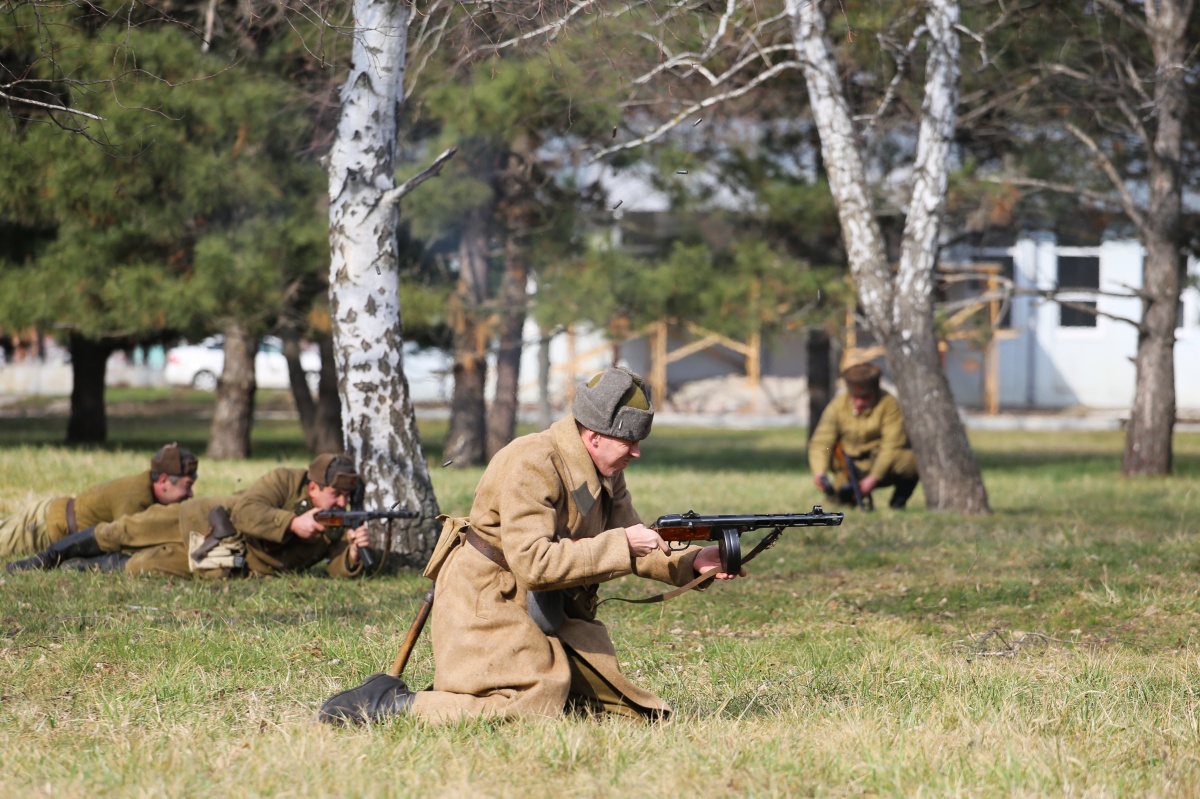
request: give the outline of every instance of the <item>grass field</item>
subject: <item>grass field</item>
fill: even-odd
[[[407,718],[363,730],[334,730],[310,721],[323,698],[390,664],[428,584],[415,574],[355,582],[320,577],[212,583],[55,573],[4,575],[0,585],[0,796],[338,796],[424,797],[1157,796],[1200,796],[1200,553],[1195,542],[1200,496],[1200,434],[1177,434],[1175,477],[1127,482],[1118,476],[1123,439],[1119,433],[981,433],[972,436],[995,513],[985,519],[926,513],[920,489],[909,511],[849,514],[842,527],[794,530],[751,565],[751,577],[651,607],[610,603],[602,607],[627,673],[668,700],[677,711],[669,723],[643,725],[613,718],[426,726]],[[659,428],[627,476],[643,517],[693,509],[710,513],[803,511],[818,500],[802,456],[804,430],[735,431]],[[173,438],[202,452],[208,424],[184,413],[166,419],[148,412],[110,420],[110,446],[93,452],[61,448],[62,419],[0,419],[0,514],[33,497],[55,495],[144,467],[150,450]],[[294,421],[262,421],[255,430],[256,458],[244,463],[201,462],[202,493],[234,491],[279,462],[302,466],[307,459]],[[443,512],[465,513],[480,470],[432,469]],[[428,639],[420,641],[406,675],[419,688],[433,678]],[[606,596],[648,596],[655,586],[628,578],[604,586]],[[442,425],[422,426],[430,462],[439,465]]]

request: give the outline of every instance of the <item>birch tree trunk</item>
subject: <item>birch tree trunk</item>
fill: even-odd
[[[957,3],[953,0],[931,0],[926,20],[930,43],[910,203],[905,223],[899,268],[894,276],[886,256],[881,229],[875,214],[861,146],[854,129],[851,112],[837,73],[837,67],[822,13],[814,0],[787,0],[787,10],[793,25],[795,46],[805,77],[812,111],[820,135],[823,161],[838,212],[851,272],[870,326],[884,346],[918,465],[929,509],[990,514],[986,490],[938,356],[933,323],[934,270],[948,177],[949,145],[954,131],[958,73]]]
[[[354,0],[355,22],[351,70],[341,94],[342,111],[330,156],[330,305],[346,449],[366,481],[366,503],[375,508],[405,507],[421,512],[419,519],[394,521],[391,548],[404,566],[422,566],[436,541],[438,507],[423,454],[402,360],[402,333],[397,260],[398,211],[395,179],[398,112],[402,101],[410,7],[404,0]],[[371,530],[376,542],[381,531]]]
[[[1135,360],[1136,382],[1122,465],[1123,475],[1167,475],[1171,472],[1173,452],[1172,439],[1176,410],[1174,350],[1177,307],[1180,294],[1181,244],[1183,125],[1189,107],[1184,65],[1189,49],[1187,40],[1188,20],[1194,6],[1193,0],[1163,0],[1157,3],[1145,3],[1146,30],[1155,63],[1153,140],[1145,142],[1148,150],[1148,206],[1140,227],[1145,250],[1143,273],[1143,316],[1138,328],[1138,342]]]
[[[251,452],[251,438],[256,390],[255,360],[260,338],[243,322],[234,321],[222,327],[224,364],[218,383],[206,457],[217,459],[247,459]]]

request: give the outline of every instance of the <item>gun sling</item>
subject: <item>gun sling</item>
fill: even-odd
[[[711,570],[700,575],[681,587],[645,599],[632,599],[620,597],[609,597],[599,602],[598,605],[608,601],[619,601],[634,604],[648,604],[668,601],[681,595],[707,581],[715,579],[715,573]],[[774,544],[782,534],[784,528],[777,528],[762,539],[749,554],[742,558],[742,565],[752,560],[760,553]]]

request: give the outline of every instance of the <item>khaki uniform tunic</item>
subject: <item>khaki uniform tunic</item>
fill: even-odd
[[[910,447],[898,401],[887,392],[881,392],[879,401],[865,413],[854,415],[849,393],[840,394],[826,407],[810,440],[808,452],[809,465],[814,475],[826,473],[837,488],[849,482],[843,463],[833,457],[834,446],[840,440],[845,452],[863,474],[875,477],[881,486],[893,485],[897,477],[916,478],[918,474],[915,457]]]
[[[304,571],[324,559],[329,558],[327,573],[340,577],[358,577],[364,568],[361,560],[350,563],[350,546],[343,537],[331,538],[328,531],[309,539],[299,538],[288,529],[296,513],[297,504],[308,499],[307,487],[309,480],[306,470],[281,467],[270,471],[239,495],[229,512],[235,528],[243,535],[247,546],[246,563],[251,572],[264,576],[271,576],[286,572]]]
[[[195,530],[205,535],[209,529],[208,514],[217,506],[229,507],[236,499],[236,495],[195,497],[172,505],[155,505],[140,513],[123,517],[112,522],[97,525],[94,532],[99,547],[106,552],[123,552],[132,556],[125,566],[126,574],[171,574],[188,578],[192,573],[189,568],[187,544],[190,532]]]
[[[139,513],[156,504],[149,470],[140,474],[121,478],[88,488],[75,496],[76,532],[101,523],[113,521],[127,515]],[[68,534],[67,504],[71,497],[63,496],[52,500],[33,503],[0,523],[0,555],[5,557],[27,555],[42,551]]]
[[[629,550],[624,527],[638,523],[622,473],[608,479],[599,475],[579,436],[574,419],[570,415],[543,432],[519,438],[496,454],[480,480],[470,514],[470,525],[487,544],[502,550],[510,569],[502,568],[469,543],[459,543],[449,552],[437,575],[431,625],[435,670],[433,689],[416,693],[411,713],[439,721],[472,716],[515,717],[557,716],[562,713],[572,688],[572,667],[567,648],[629,704],[653,713],[670,711],[662,699],[632,684],[619,671],[614,646],[604,625],[594,619],[596,584],[632,573],[678,586],[694,578],[693,561],[700,548],[665,555],[659,551],[635,560]],[[568,589],[567,618],[555,634],[545,634],[527,613],[526,592]],[[456,536],[454,524],[447,524],[442,536]]]

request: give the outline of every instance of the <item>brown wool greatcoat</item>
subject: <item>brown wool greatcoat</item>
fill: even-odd
[[[361,560],[351,563],[349,547],[343,536],[335,541],[326,533],[307,539],[299,538],[287,528],[295,517],[298,503],[308,499],[307,487],[309,480],[306,470],[281,467],[269,472],[240,494],[230,510],[233,525],[243,536],[247,545],[246,565],[254,574],[272,576],[282,573],[303,571],[328,558],[327,574],[340,577],[358,577],[364,568]]]
[[[516,439],[494,456],[477,487],[469,524],[484,541],[502,551],[510,568],[502,568],[469,543],[456,543],[437,573],[431,628],[435,666],[434,690],[417,692],[410,712],[427,719],[444,720],[473,716],[516,717],[556,716],[563,712],[571,687],[571,669],[564,645],[569,647],[632,704],[651,711],[670,711],[662,699],[630,682],[619,671],[615,649],[604,624],[594,619],[595,585],[630,573],[679,586],[694,578],[693,561],[700,548],[665,555],[659,551],[635,560],[630,552],[623,527],[639,523],[622,473],[607,479],[599,475],[581,440],[573,417],[567,416],[545,431]],[[526,611],[528,590],[581,589],[581,602],[567,604],[567,618],[555,635],[543,633]],[[457,535],[454,523],[443,530],[443,537]]]
[[[863,414],[854,415],[850,394],[844,393],[834,398],[822,414],[809,443],[808,453],[809,465],[814,475],[825,473],[838,476],[834,484],[846,482],[847,478],[842,463],[833,457],[834,446],[840,440],[846,454],[865,475],[873,476],[884,486],[892,484],[897,476],[914,478],[918,475],[915,457],[910,447],[904,424],[904,419],[896,399],[887,392],[881,392],[878,402]]]

